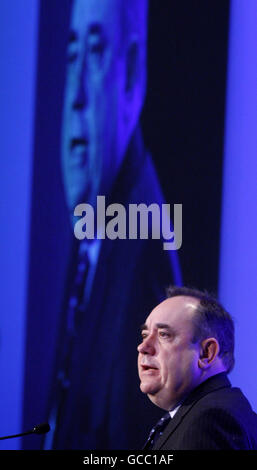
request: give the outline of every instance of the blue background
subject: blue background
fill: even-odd
[[[183,204],[183,245],[179,254],[185,284],[220,292],[221,300],[234,317],[236,324],[236,366],[231,375],[232,383],[240,386],[257,410],[255,365],[257,360],[256,349],[257,318],[256,313],[257,250],[256,246],[257,154],[256,128],[257,120],[257,38],[257,6],[255,0],[210,2],[171,2],[167,11],[152,1],[149,16],[149,48],[147,97],[142,116],[144,139],[152,153],[167,202]],[[9,2],[2,0],[0,6],[1,73],[0,78],[1,120],[1,194],[0,215],[1,219],[0,350],[0,435],[16,433],[46,419],[47,402],[53,370],[60,309],[69,245],[71,236],[65,210],[59,163],[60,127],[63,94],[66,35],[69,19],[69,1],[30,0]],[[16,439],[1,444],[2,449],[20,448],[22,442]],[[34,438],[23,443],[25,447],[38,448],[41,440]]]

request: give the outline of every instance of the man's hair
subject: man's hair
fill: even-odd
[[[167,297],[169,298],[177,296],[187,296],[195,298],[199,300],[199,303],[196,309],[193,322],[193,343],[204,340],[209,337],[215,337],[219,344],[220,349],[219,354],[228,373],[231,371],[234,365],[234,323],[231,316],[223,307],[214,296],[210,295],[207,291],[201,291],[193,288],[185,287],[170,286],[167,290]]]

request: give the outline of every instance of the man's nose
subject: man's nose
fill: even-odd
[[[84,65],[83,67],[82,65],[81,69],[78,74],[77,81],[76,86],[75,84],[74,90],[73,109],[76,110],[82,110],[86,108],[88,104],[88,96],[86,72]]]
[[[143,339],[142,343],[139,344],[137,348],[138,352],[142,354],[151,354],[151,355],[155,354],[155,348],[154,339],[150,334],[147,338]]]

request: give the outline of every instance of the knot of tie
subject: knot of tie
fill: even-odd
[[[77,327],[78,327],[77,323],[79,312],[80,307],[83,300],[83,295],[87,276],[89,267],[89,259],[86,244],[81,244],[79,251],[77,263],[77,267],[71,289],[68,307],[67,318],[67,326],[68,332],[75,332]]]
[[[164,429],[168,423],[168,422],[171,418],[169,412],[167,412],[157,423],[151,430],[149,434],[149,436],[145,444],[144,448],[146,448],[151,449],[153,446],[155,442],[163,433]]]

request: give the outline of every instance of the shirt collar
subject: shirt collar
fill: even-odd
[[[169,412],[171,418],[173,418],[176,413],[180,407],[181,406],[180,403],[177,407],[170,411]]]

